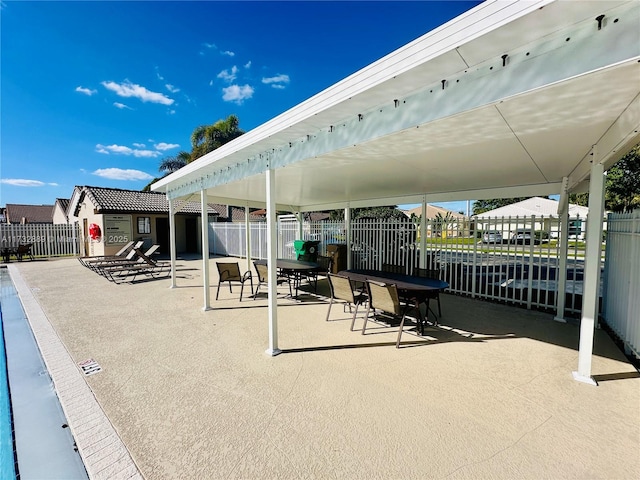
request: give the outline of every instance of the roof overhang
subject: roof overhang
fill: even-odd
[[[640,3],[636,1],[540,1],[526,2],[488,1],[354,74],[304,102],[154,184],[151,189],[166,192],[169,198],[181,198],[206,189],[208,201],[235,205],[264,206],[266,194],[265,171],[276,169],[276,202],[280,210],[309,211],[360,206],[559,194],[565,177],[570,191],[579,190],[588,179],[593,160],[608,168],[640,140]]]

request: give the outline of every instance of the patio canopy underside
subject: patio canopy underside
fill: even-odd
[[[594,159],[608,168],[640,140],[640,18],[638,2],[487,2],[386,57],[159,182],[153,188],[175,199],[206,190],[210,202],[265,207],[266,190],[265,173],[268,168],[276,170],[276,203],[279,209],[308,211],[360,206],[421,202],[425,196],[428,202],[515,196],[558,194],[566,177],[569,191],[584,191]]]

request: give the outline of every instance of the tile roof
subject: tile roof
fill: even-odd
[[[7,204],[5,213],[7,223],[21,224],[23,217],[26,223],[53,223],[53,205],[36,205],[14,204]]]
[[[62,211],[66,214],[70,203],[70,199],[61,198],[57,198],[56,200],[56,204],[59,204]]]
[[[146,213],[169,213],[169,204],[166,196],[162,193],[120,189],[114,188],[85,186],[81,187],[88,198],[92,201],[99,213],[121,213],[125,212]],[[183,213],[200,214],[200,202],[191,202],[179,203],[180,207],[179,213]],[[217,216],[218,212],[209,205],[208,214]]]
[[[104,187],[82,186],[76,186],[71,203],[75,200],[76,210],[82,201],[78,196],[87,196],[95,206],[99,213],[169,213],[168,201],[164,193],[156,192],[147,192]],[[239,207],[210,203],[208,211],[209,215],[215,215],[220,220],[244,221],[245,216],[244,207]],[[177,201],[178,214],[201,214],[200,201],[189,201],[185,203]],[[265,220],[261,217],[251,214],[249,220],[254,221]]]

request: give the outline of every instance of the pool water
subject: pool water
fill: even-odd
[[[11,480],[16,479],[14,447],[11,409],[6,361],[6,355],[4,343],[4,335],[2,325],[2,312],[0,307],[0,480]]]
[[[0,311],[4,339],[1,370],[5,373],[4,386],[9,385],[8,393],[0,381],[0,395],[2,399],[0,409],[0,425],[2,432],[1,480],[20,478],[49,479],[88,479],[81,457],[77,450],[54,386],[35,339],[21,302],[7,268],[0,268]],[[13,426],[13,440],[11,436]]]

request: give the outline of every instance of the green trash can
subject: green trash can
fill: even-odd
[[[296,255],[296,259],[302,261],[317,262],[318,252],[318,246],[321,241],[305,240],[294,240],[294,248]]]

